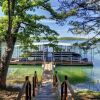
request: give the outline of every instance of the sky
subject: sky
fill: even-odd
[[[2,8],[0,6],[0,17],[4,15],[2,11]]]
[[[57,32],[58,32],[60,37],[83,37],[83,35],[74,35],[69,31],[68,31],[71,26],[68,24],[68,21],[73,20],[74,20],[74,17],[69,18],[71,17],[67,18],[67,21],[63,26],[59,24],[56,23],[56,21],[47,19],[46,20],[42,20],[39,22],[45,25],[48,25],[49,27]],[[38,9],[35,13],[39,15],[46,15],[48,18],[50,16],[49,12],[42,10],[42,11]],[[57,1],[59,0],[50,0],[51,4],[54,9],[57,9],[59,7],[59,3]],[[0,6],[0,17],[4,15],[2,11],[2,9]],[[33,13],[29,11],[28,11],[28,13]]]

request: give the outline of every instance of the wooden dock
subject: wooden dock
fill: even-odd
[[[74,62],[68,61],[61,61],[63,62],[57,61],[52,62],[55,64],[53,65],[59,65],[57,66],[61,65],[72,66],[93,66],[93,63],[91,62],[84,62],[72,61]],[[13,65],[18,65],[16,64],[25,65],[30,65],[41,64],[41,65],[45,62],[43,61],[11,61],[10,64]]]
[[[37,84],[35,88],[35,86],[36,82],[35,84],[33,80],[33,84],[31,84],[27,76],[26,79],[26,80],[21,90],[18,95],[17,100],[25,100],[26,97],[26,100],[78,100],[74,98],[76,97],[75,96],[74,91],[68,81],[69,80],[64,80],[64,82],[62,83],[60,83],[57,73],[55,74],[55,73],[53,69],[53,64],[51,63],[46,63],[43,68],[42,81],[40,87],[39,85],[39,88]],[[54,78],[55,75],[58,77],[56,77]],[[64,90],[62,93],[62,89]],[[33,86],[32,88],[30,87]],[[56,78],[56,82],[55,80]],[[54,84],[55,82],[55,86]],[[66,87],[65,85],[66,83]]]
[[[36,95],[35,100],[57,100],[57,96],[55,90],[54,92],[53,81],[53,77],[52,68],[52,64],[50,63],[46,63],[44,67],[44,69],[42,77],[42,83],[40,88],[39,89],[37,96]],[[33,98],[33,100],[34,100],[34,99]]]

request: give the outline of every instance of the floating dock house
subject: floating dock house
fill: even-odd
[[[80,65],[84,66],[93,65],[92,61],[88,61],[90,60],[85,56],[83,58],[82,52],[83,51],[78,48],[73,46],[73,45],[69,43],[65,43],[61,42],[63,43],[60,42],[57,44],[60,49],[61,47],[61,51],[56,51],[52,48],[54,47],[50,47],[48,46],[49,42],[37,42],[39,43],[34,43],[34,45],[38,46],[39,49],[37,50],[30,49],[29,51],[22,51],[20,47],[20,45],[15,45],[15,47],[12,58],[10,63],[13,64],[43,64],[45,62],[52,62],[56,65],[70,65],[75,66],[75,65],[79,66],[77,65],[81,66]],[[21,56],[26,53],[28,56],[26,57]]]

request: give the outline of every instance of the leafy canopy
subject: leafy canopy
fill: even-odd
[[[78,34],[79,36],[79,34],[90,35],[92,38],[87,41],[81,44],[83,45],[81,46],[86,45],[87,47],[91,47],[91,46],[96,44],[96,43],[100,42],[100,0],[57,0],[59,1],[61,6],[60,6],[59,10],[65,12],[69,11],[71,9],[77,9],[77,13],[73,16],[72,20],[69,21],[69,25],[71,25],[71,28],[68,30],[70,31],[74,34]],[[92,37],[93,33],[96,36]],[[66,22],[66,20],[63,21]]]
[[[40,41],[41,39],[41,37],[46,40],[49,40],[51,44],[55,43],[57,42],[57,38],[58,34],[57,32],[49,28],[51,27],[44,25],[39,22],[40,20],[47,19],[47,15],[40,15],[36,14],[36,10],[39,9],[45,10],[49,12],[50,13],[50,17],[48,19],[53,20],[59,20],[64,19],[76,13],[76,11],[74,10],[69,11],[65,13],[63,12],[57,13],[52,7],[49,0],[11,0],[11,9],[12,25],[11,33],[15,38],[16,36],[17,40],[21,42],[26,47],[34,47],[33,44],[34,41]],[[0,4],[2,8],[4,15],[3,17],[0,17],[0,39],[4,41],[5,41],[6,37],[8,33],[7,34],[8,20],[8,0],[0,0]],[[31,14],[28,12],[31,11]]]

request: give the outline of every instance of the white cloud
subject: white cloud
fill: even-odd
[[[56,23],[56,21],[47,19],[43,19],[45,20],[41,20],[38,22],[43,23]]]

